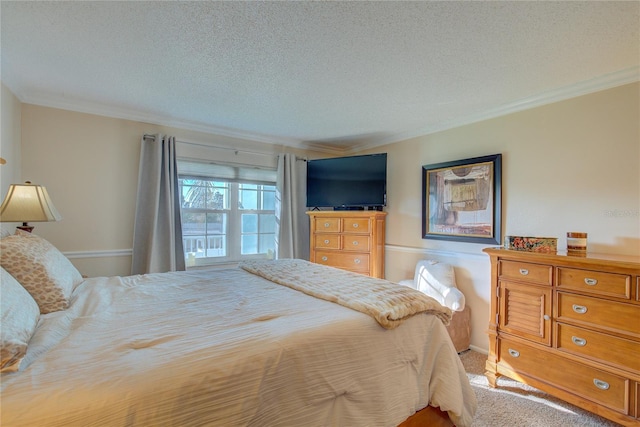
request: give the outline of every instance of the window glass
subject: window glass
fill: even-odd
[[[184,251],[187,266],[202,265],[220,262],[238,261],[248,258],[262,258],[273,255],[275,248],[275,232],[276,228],[275,211],[275,182],[248,182],[247,177],[255,175],[254,168],[249,168],[250,174],[235,166],[226,166],[178,162],[179,171],[185,170],[190,173],[179,174]],[[275,181],[275,171],[269,172],[262,170],[259,176],[260,180],[271,176]],[[221,171],[224,178],[214,176],[215,171]],[[236,182],[233,177],[244,176],[242,182]]]
[[[261,233],[274,233],[275,231],[275,215],[267,214],[261,214],[259,217],[260,224],[259,228]]]
[[[211,196],[209,201],[208,199],[207,209],[228,209],[229,203],[229,189],[228,184],[218,182],[214,183],[211,189]]]
[[[243,255],[250,254],[254,254],[258,253],[258,236],[255,234],[248,235],[242,235],[242,247],[241,252]]]
[[[242,214],[242,234],[251,233],[258,233],[258,216],[254,214]]]
[[[265,253],[270,254],[272,255],[275,251],[275,235],[263,235],[260,239],[260,243],[259,248],[260,253]]]
[[[227,213],[207,213],[207,234],[226,234],[226,223]]]
[[[239,203],[239,209],[254,210],[258,209],[258,194],[257,190],[253,189],[248,189],[246,184],[241,184]]]
[[[262,209],[269,210],[274,210],[275,208],[275,187],[273,186],[263,186],[263,199],[262,197],[263,204]]]

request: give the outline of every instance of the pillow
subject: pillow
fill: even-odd
[[[0,335],[0,372],[13,372],[18,370],[21,362],[26,353],[28,343],[36,327],[40,314],[39,307],[29,293],[2,267],[0,274],[0,318],[1,322]]]
[[[45,239],[27,232],[17,232],[17,234],[0,239],[0,265],[10,273],[31,295],[38,305],[41,314],[67,309],[69,303],[69,298],[75,285],[79,284],[83,279],[79,272],[61,252]]]
[[[414,286],[419,290],[437,300],[440,304],[449,308],[454,311],[460,311],[464,310],[465,304],[465,296],[456,288],[455,272],[453,266],[449,264],[439,262],[435,260],[422,260],[417,263],[414,278]]]

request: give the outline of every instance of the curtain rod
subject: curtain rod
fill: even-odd
[[[199,143],[184,141],[176,140],[176,142],[203,147],[216,149],[233,151],[235,154],[242,153],[254,155],[259,155],[269,157],[277,157],[277,154],[270,154],[252,151],[247,150],[243,150],[229,147],[219,146],[209,144]],[[155,135],[148,134],[144,134],[142,138],[146,138],[155,140]]]

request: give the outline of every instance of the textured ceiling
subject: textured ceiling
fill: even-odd
[[[336,150],[361,149],[438,130],[547,101],[638,80],[640,49],[640,2],[499,2],[159,2],[20,2],[1,1],[1,79],[21,101],[297,146],[324,147]]]

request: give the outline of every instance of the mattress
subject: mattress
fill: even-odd
[[[368,315],[270,281],[239,268],[230,268],[119,277],[88,278],[74,289],[69,309],[42,315],[19,372],[3,374],[0,387],[2,406],[0,421],[3,426],[203,426],[395,426],[429,404],[448,412],[458,427],[470,426],[477,401],[442,321],[432,314],[418,313],[393,330],[385,329]]]

